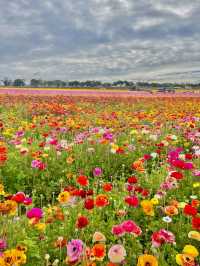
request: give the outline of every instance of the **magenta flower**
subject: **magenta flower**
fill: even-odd
[[[123,229],[122,225],[116,225],[112,227],[112,234],[113,234],[119,237],[123,236],[125,234],[124,227]]]
[[[75,262],[78,261],[81,256],[83,252],[83,242],[81,240],[77,239],[73,240],[71,240],[67,245],[67,256],[69,257],[69,261],[71,262]]]
[[[5,248],[6,250],[7,245],[6,241],[4,239],[0,239],[0,251],[4,250]]]
[[[25,206],[26,205],[31,205],[32,203],[32,198],[28,197],[26,197],[23,202]]]
[[[142,234],[142,230],[141,229],[136,223],[131,220],[126,220],[128,221],[124,221],[121,225],[124,230],[126,233],[130,233],[135,235],[138,236]]]
[[[26,216],[30,219],[34,218],[38,219],[42,218],[43,214],[43,213],[42,209],[38,208],[34,208],[30,209],[28,212],[27,210]]]
[[[101,176],[103,171],[102,170],[101,168],[97,167],[93,169],[93,175],[96,176]]]

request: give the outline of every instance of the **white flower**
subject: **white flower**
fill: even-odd
[[[190,198],[192,199],[196,199],[199,198],[195,195],[191,195]]]
[[[168,216],[166,216],[162,218],[163,221],[167,223],[171,223],[172,222],[172,218]]]
[[[155,152],[153,152],[150,154],[152,158],[155,158],[159,155]]]

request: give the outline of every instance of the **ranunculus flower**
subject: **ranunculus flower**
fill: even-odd
[[[164,229],[160,229],[159,231],[153,233],[151,237],[152,243],[153,246],[156,247],[160,247],[162,244],[167,243],[175,243],[175,237],[173,233]]]
[[[123,236],[125,234],[125,230],[124,229],[122,226],[123,225],[116,225],[112,227],[112,233],[115,235],[119,237]]]
[[[30,219],[34,218],[38,219],[42,218],[43,214],[43,213],[42,209],[38,208],[34,208],[30,209],[28,212],[27,210],[26,216]]]
[[[13,194],[12,200],[16,201],[18,203],[23,203],[24,199],[25,201],[26,194],[25,196],[24,192],[17,192],[14,196]]]
[[[149,200],[142,200],[141,203],[141,205],[145,214],[149,216],[154,216],[154,210],[153,203]]]
[[[86,198],[84,203],[84,207],[88,210],[90,210],[94,208],[94,199],[92,198]]]
[[[89,224],[89,222],[88,218],[84,216],[79,216],[81,217],[78,217],[76,224],[77,228],[81,229],[85,227]]]
[[[27,206],[32,204],[32,198],[28,197],[26,197],[23,202],[23,204]]]
[[[81,240],[77,239],[73,240],[71,240],[67,245],[67,256],[69,257],[69,261],[71,262],[75,262],[78,261],[83,253],[84,248],[83,247],[83,242]]]
[[[97,177],[97,176],[101,176],[103,172],[101,168],[97,167],[93,169],[93,175]]]
[[[196,217],[198,216],[192,218],[192,228],[200,231],[200,217]]]
[[[126,233],[130,233],[135,235],[137,236],[141,235],[142,231],[140,227],[134,222],[131,220],[126,220],[128,221],[124,221],[121,225],[124,230]]]
[[[105,235],[100,232],[95,232],[92,239],[93,242],[105,242],[106,240],[106,239]]]
[[[6,250],[7,245],[6,241],[4,239],[0,239],[0,251],[4,250],[5,248]]]
[[[156,257],[152,255],[144,254],[145,255],[141,255],[139,256],[137,266],[148,266],[146,265],[153,266],[158,266],[158,261]]]
[[[109,201],[107,195],[102,194],[98,194],[100,195],[97,195],[95,202],[95,205],[98,207],[104,207],[108,205],[109,205]]]
[[[125,196],[125,201],[129,206],[134,207],[138,207],[139,203],[139,201],[137,197],[135,196],[127,196],[126,198]]]
[[[81,175],[77,177],[77,183],[82,186],[88,186],[89,184],[88,177],[83,175]]]
[[[195,208],[191,205],[190,204],[186,204],[183,210],[184,214],[187,215],[191,216],[195,216],[197,213],[198,212],[196,208]]]
[[[110,248],[108,252],[108,256],[109,260],[113,263],[122,263],[125,259],[126,255],[126,251],[124,247],[122,245],[118,244],[114,245]]]

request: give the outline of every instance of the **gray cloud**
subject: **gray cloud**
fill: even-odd
[[[32,78],[35,72],[39,72],[40,77],[48,79],[56,78],[65,79],[78,79],[83,80],[90,79],[113,80],[121,79],[140,80],[199,81],[200,61],[200,26],[199,22],[200,4],[199,0],[91,0],[42,0],[0,0],[0,76]]]

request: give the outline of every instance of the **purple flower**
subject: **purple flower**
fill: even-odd
[[[7,245],[6,241],[4,239],[0,239],[0,251],[4,250],[5,248],[6,250]]]
[[[43,213],[42,209],[38,208],[34,208],[30,209],[28,212],[27,210],[26,216],[30,219],[35,218],[39,219],[42,218],[43,214]]]
[[[33,160],[31,164],[32,168],[39,168],[41,162],[38,160]]]
[[[77,239],[73,240],[71,240],[67,245],[67,255],[69,258],[70,262],[74,262],[78,260],[79,260],[79,259],[83,252],[83,242],[81,240]]]
[[[97,167],[93,169],[93,175],[96,176],[101,176],[103,171],[102,170],[101,168]]]
[[[17,131],[16,134],[17,137],[21,137],[24,136],[24,131],[20,130],[22,131]]]

